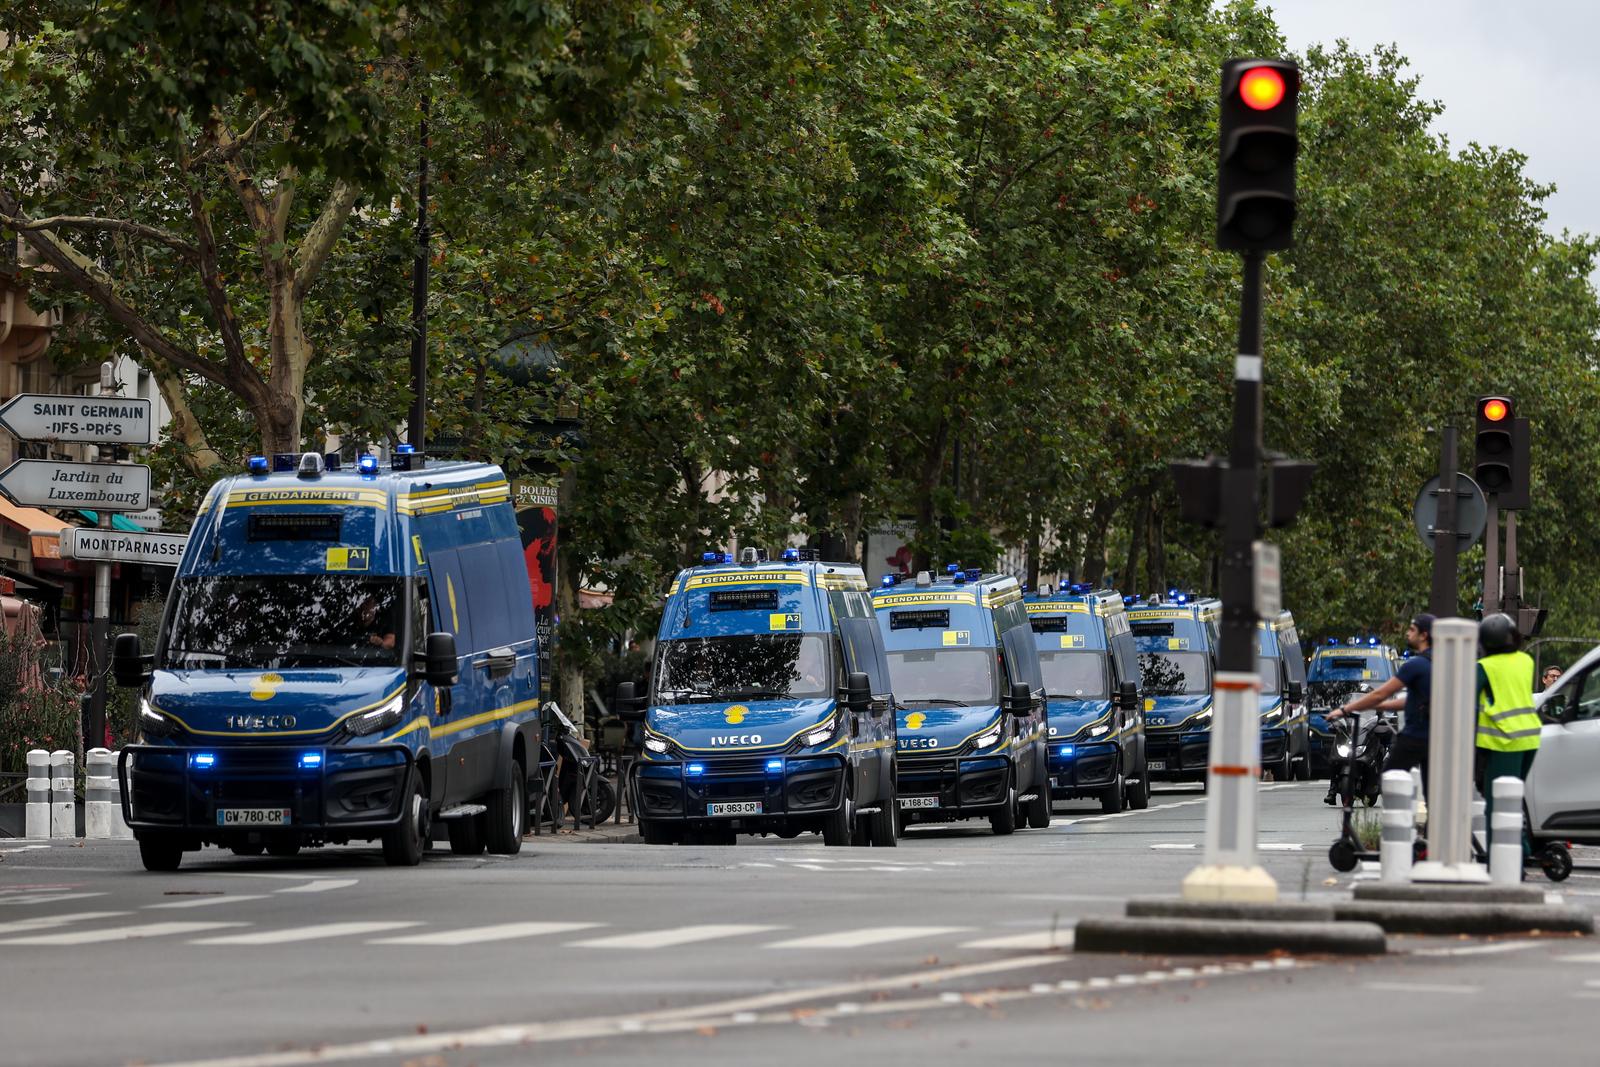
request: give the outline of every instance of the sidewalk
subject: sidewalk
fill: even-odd
[[[550,842],[555,843],[617,844],[642,844],[636,822],[629,821],[618,823],[607,821],[592,829],[584,822],[575,832],[568,820],[562,833],[551,833],[548,829],[536,836],[530,833],[524,836],[524,843]]]

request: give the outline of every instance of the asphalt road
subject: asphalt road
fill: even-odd
[[[913,830],[896,850],[823,849],[819,839],[741,839],[737,847],[671,847],[534,838],[516,858],[462,858],[435,850],[418,869],[387,869],[373,848],[318,849],[291,860],[244,860],[213,850],[188,856],[177,874],[144,873],[132,843],[36,846],[0,840],[0,1065],[400,1063],[425,1067],[542,1062],[558,1057],[605,1063],[797,1062],[831,1054],[886,1063],[956,1062],[977,1055],[1027,1062],[1151,1063],[1162,1059],[1264,1063],[1488,1062],[1517,1054],[1573,1055],[1571,1020],[1600,998],[1600,942],[1534,938],[1495,942],[1394,938],[1390,957],[1364,961],[1175,959],[1070,953],[1070,928],[1080,916],[1118,913],[1129,896],[1172,895],[1202,853],[1204,794],[1163,789],[1147,811],[1102,817],[1091,804],[1060,807],[1053,827],[998,839],[978,824]],[[1287,900],[1347,893],[1350,881],[1327,866],[1325,851],[1337,821],[1318,784],[1262,787],[1262,860]],[[1569,903],[1600,902],[1600,871],[1582,869],[1561,889]]]

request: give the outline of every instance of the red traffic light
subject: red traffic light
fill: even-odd
[[[1501,398],[1487,398],[1481,402],[1480,411],[1483,418],[1490,422],[1500,422],[1506,419],[1510,414],[1510,407],[1508,402]]]
[[[1271,67],[1262,66],[1249,69],[1242,76],[1239,83],[1239,94],[1242,101],[1252,109],[1260,111],[1272,110],[1282,102],[1286,93],[1285,81],[1279,71]]]

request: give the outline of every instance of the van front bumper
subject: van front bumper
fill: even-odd
[[[1121,754],[1120,744],[1116,742],[1081,743],[1052,741],[1049,747],[1050,786],[1052,799],[1066,800],[1091,795],[1097,796],[1116,780]]]
[[[836,811],[845,800],[845,774],[848,763],[842,755],[727,757],[680,760],[652,760],[634,764],[633,783],[640,818],[655,821],[683,822],[705,820],[740,823],[741,827],[760,829],[761,825],[781,822],[793,817],[823,816]]]
[[[938,822],[986,816],[1010,803],[1010,786],[1012,779],[1012,761],[1006,757],[915,757],[902,753],[897,756],[898,778],[898,805],[909,822]]]
[[[407,814],[416,767],[414,754],[404,745],[342,746],[225,745],[187,746],[136,745],[123,748],[118,762],[124,820],[135,831],[180,831],[208,840],[226,840],[251,832],[298,832],[311,837],[342,838],[375,834],[399,824]],[[236,821],[242,811],[280,813],[275,821]],[[210,756],[209,762],[195,760],[196,756]]]
[[[1209,731],[1156,730],[1146,729],[1147,772],[1152,780],[1177,781],[1204,781],[1208,771],[1210,735]]]

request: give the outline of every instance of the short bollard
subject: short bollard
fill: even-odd
[[[1524,781],[1511,777],[1500,777],[1491,782],[1494,800],[1491,822],[1491,835],[1489,851],[1490,876],[1493,883],[1514,884],[1521,882],[1523,857],[1522,845]]]
[[[1488,841],[1487,830],[1487,806],[1484,800],[1474,799],[1471,803],[1471,831],[1473,840],[1481,844],[1487,854]]]
[[[121,823],[120,798],[116,773],[116,754],[104,748],[93,748],[86,753],[84,822],[86,839],[106,840],[114,837],[116,826]]]
[[[1409,881],[1413,855],[1414,815],[1413,811],[1414,783],[1410,774],[1404,771],[1387,771],[1382,776],[1382,801],[1380,854],[1381,880],[1387,883],[1403,883]]]
[[[27,778],[24,837],[31,839],[50,838],[51,815],[49,794],[50,788],[50,753],[41,749],[33,749],[26,753]]]
[[[50,754],[51,817],[50,836],[54,838],[76,838],[76,801],[75,754],[68,750],[56,750]]]

